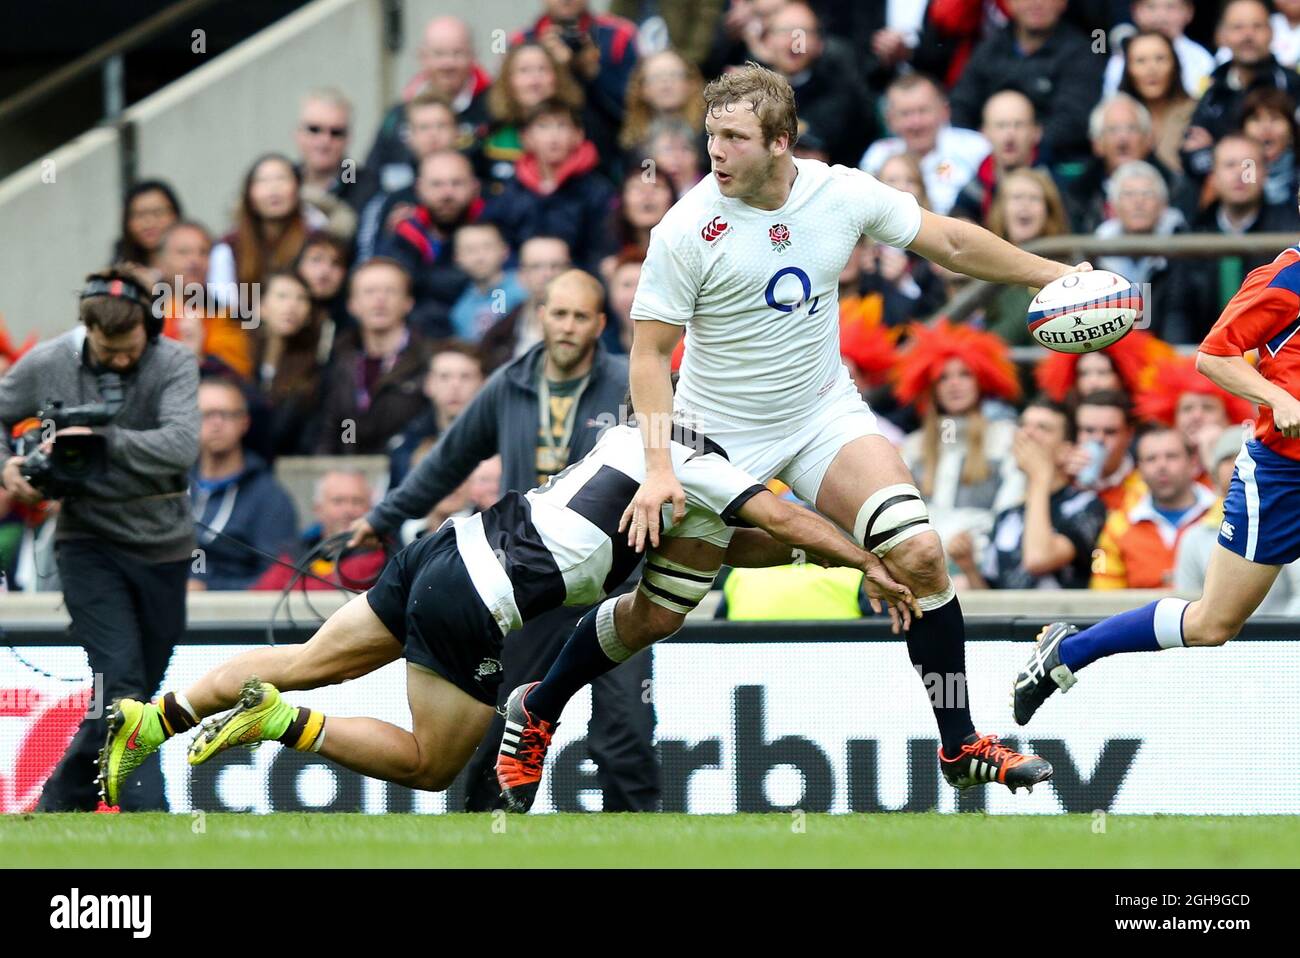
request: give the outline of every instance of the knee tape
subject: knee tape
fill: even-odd
[[[709,570],[700,570],[674,562],[656,553],[647,556],[638,590],[651,602],[676,613],[685,614],[695,608],[708,592],[720,568]]]
[[[894,484],[882,488],[868,498],[859,511],[854,524],[854,538],[866,548],[880,558],[901,542],[932,529],[928,519],[928,511],[919,490],[912,484]]]

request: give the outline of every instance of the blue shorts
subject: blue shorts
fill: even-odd
[[[1217,541],[1224,547],[1250,561],[1265,565],[1286,565],[1300,557],[1300,462],[1280,455],[1253,438],[1244,444],[1236,460],[1234,471],[1224,505],[1224,518]]]

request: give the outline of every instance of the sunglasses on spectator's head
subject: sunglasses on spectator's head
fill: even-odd
[[[344,138],[347,134],[347,127],[327,127],[317,124],[304,124],[305,131],[313,135],[318,135],[326,131],[332,138],[339,139]]]

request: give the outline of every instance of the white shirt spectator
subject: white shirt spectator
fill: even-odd
[[[919,161],[932,210],[940,215],[949,213],[963,186],[975,176],[981,164],[991,151],[991,145],[983,135],[974,131],[947,125],[938,132],[934,149]],[[865,151],[858,168],[877,176],[885,162],[892,157],[906,152],[906,145],[901,137],[888,137],[875,142]]]
[[[1272,13],[1270,19],[1273,35],[1270,51],[1281,65],[1288,69],[1294,69],[1300,61],[1300,23],[1293,27],[1283,13]]]
[[[1216,57],[1200,44],[1184,35],[1181,35],[1172,42],[1181,66],[1182,82],[1189,95],[1198,99],[1208,85],[1210,75],[1218,64]],[[1117,51],[1109,58],[1103,80],[1103,99],[1116,92],[1119,88],[1124,72],[1125,58],[1122,51]]]

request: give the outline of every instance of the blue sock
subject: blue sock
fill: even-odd
[[[542,681],[529,692],[525,703],[529,713],[540,719],[553,723],[558,720],[566,704],[581,688],[618,665],[633,653],[622,645],[614,631],[613,614],[616,598],[610,598],[583,616]]]
[[[1183,647],[1182,618],[1189,601],[1176,598],[1165,598],[1136,609],[1120,613],[1062,641],[1059,650],[1061,660],[1072,672],[1076,672],[1100,658],[1123,652],[1155,651],[1166,648]]]

